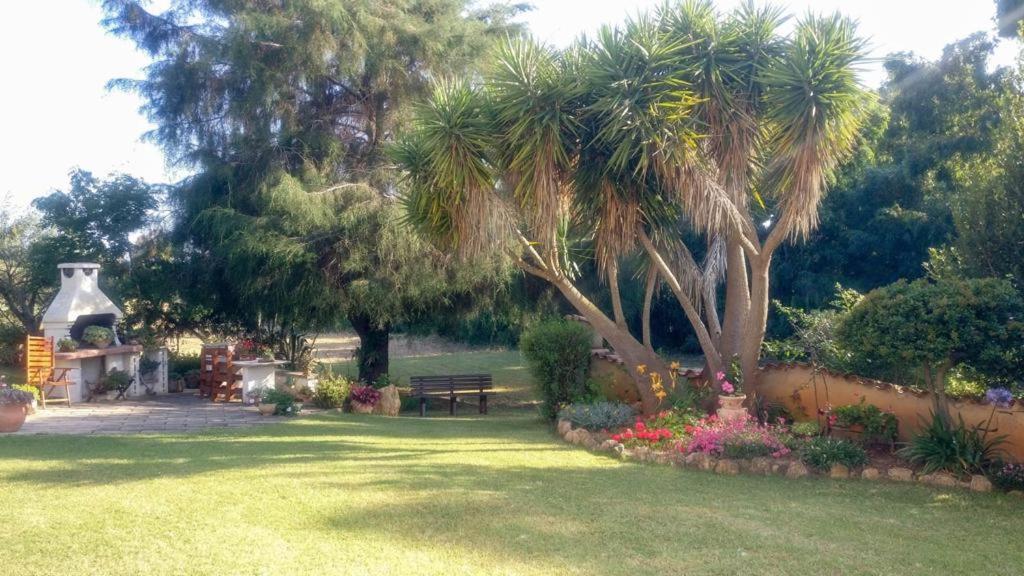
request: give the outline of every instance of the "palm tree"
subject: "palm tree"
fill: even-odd
[[[626,326],[619,297],[619,263],[641,253],[647,262],[644,332],[649,331],[650,299],[658,285],[669,287],[692,325],[711,371],[739,356],[748,382],[753,383],[766,323],[772,253],[784,241],[803,240],[817,224],[818,206],[831,176],[854,146],[867,94],[858,83],[855,69],[864,49],[852,22],[838,15],[803,17],[787,37],[777,31],[784,18],[780,10],[746,5],[722,18],[706,0],[686,1],[602,30],[560,52],[527,40],[510,41],[498,52],[483,82],[440,81],[417,114],[411,131],[393,148],[394,157],[406,170],[409,191],[405,199],[410,220],[436,243],[462,255],[497,250],[509,255],[520,268],[553,284],[625,361],[637,379],[645,410],[657,407],[668,368],[650,347],[649,336],[638,340]],[[581,257],[594,257],[613,298],[610,316],[574,285],[575,263]],[[707,245],[700,263],[684,240],[688,231]],[[724,280],[724,307],[715,301]]]

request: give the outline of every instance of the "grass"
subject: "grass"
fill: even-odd
[[[530,403],[534,399],[533,383],[520,352],[516,350],[509,351],[480,351],[433,355],[392,358],[390,362],[390,374],[393,382],[400,386],[408,386],[410,376],[453,374],[491,373],[494,380],[496,394],[491,405]],[[336,363],[332,365],[336,372],[354,378],[357,374],[357,368],[353,361]]]
[[[506,412],[503,416],[420,419],[412,416],[394,419],[352,415],[322,415],[259,428],[187,436],[65,437],[0,437],[0,525],[5,529],[0,574],[76,575],[83,574],[537,574],[919,574],[1016,574],[1024,561],[1024,548],[1012,543],[1024,527],[1024,503],[1016,498],[884,483],[723,476],[666,467],[625,463],[558,443],[549,427],[535,418]]]

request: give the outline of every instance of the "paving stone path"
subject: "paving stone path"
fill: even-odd
[[[260,416],[253,407],[245,407],[238,403],[214,403],[191,394],[173,394],[154,398],[134,399],[128,401],[74,404],[70,407],[52,405],[45,410],[40,409],[28,418],[18,434],[97,435],[151,433],[188,433],[210,428],[232,428],[245,427],[276,422],[280,418]]]

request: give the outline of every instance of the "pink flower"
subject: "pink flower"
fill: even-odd
[[[732,384],[727,381],[725,381],[722,385],[722,391],[727,394],[732,394],[735,390],[735,389]]]
[[[715,376],[717,380],[721,381],[725,379],[725,373],[722,371],[718,371]]]

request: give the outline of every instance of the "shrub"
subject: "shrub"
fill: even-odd
[[[799,450],[800,460],[807,465],[820,471],[827,471],[835,464],[841,464],[850,468],[854,468],[866,465],[869,460],[867,453],[862,447],[846,440],[818,436],[810,439],[803,443]]]
[[[70,338],[62,338],[57,341],[57,350],[62,353],[73,352],[77,351],[78,347],[78,343]]]
[[[380,399],[381,395],[380,391],[373,387],[368,385],[358,386],[351,389],[350,396],[351,400],[358,403],[371,406],[375,406]]]
[[[993,466],[988,476],[994,485],[999,488],[1006,491],[1017,490],[1024,490],[1024,464],[1016,463],[1008,463],[994,466]]]
[[[809,437],[818,435],[820,431],[820,427],[817,421],[807,421],[805,422],[799,422],[792,424],[790,430],[794,435],[804,437]]]
[[[912,463],[921,466],[923,472],[927,474],[941,470],[963,475],[968,474],[982,473],[989,468],[1001,451],[998,447],[1005,442],[1006,436],[1001,436],[990,439],[981,422],[971,427],[966,426],[962,417],[958,415],[958,424],[954,426],[947,419],[932,413],[930,423],[904,448],[897,453]]]
[[[588,401],[594,395],[588,384],[588,377],[592,336],[591,330],[581,323],[563,320],[552,320],[539,323],[526,332],[521,339],[521,349],[542,399],[542,414],[548,418],[554,418],[562,405]]]
[[[330,409],[340,408],[349,394],[350,384],[346,379],[338,377],[325,378],[325,377],[320,379],[314,392],[312,400],[314,404],[319,408]]]
[[[783,439],[787,432],[780,426],[762,425],[749,415],[722,420],[714,416],[703,419],[696,425],[688,428],[687,432],[690,436],[685,446],[685,452],[690,453],[700,452],[719,456],[725,454],[727,445],[732,454],[755,453],[780,457],[790,452]],[[767,450],[755,446],[756,445],[765,446]]]
[[[868,443],[878,442],[887,443],[894,441],[897,435],[898,420],[893,414],[884,412],[872,404],[866,404],[863,398],[859,404],[844,405],[834,409],[835,423],[840,426],[847,427],[858,425],[863,427],[863,440]]]
[[[277,415],[290,416],[297,415],[301,409],[301,405],[297,403],[295,397],[286,392],[274,389],[267,389],[261,394],[260,403],[265,404],[274,404],[276,408],[274,413]]]
[[[139,373],[143,375],[151,374],[157,370],[161,365],[160,361],[143,356],[140,360],[139,365]]]
[[[1021,346],[1024,329],[1024,304],[1013,286],[1005,280],[988,278],[965,280],[946,279],[935,281],[923,279],[908,283],[903,281],[872,291],[853,307],[839,325],[837,335],[844,348],[852,353],[851,366],[857,373],[912,385],[925,385],[943,400],[945,389],[945,371],[965,365],[971,373],[995,383],[1010,383],[1020,372],[1024,358]]]
[[[0,388],[0,406],[22,406],[30,404],[34,396],[28,392],[19,389],[8,387],[4,388]]]
[[[184,375],[194,370],[194,371],[199,372],[201,365],[200,355],[196,354],[189,354],[173,353],[169,355],[169,371]]]
[[[592,403],[572,404],[565,407],[559,413],[559,418],[568,420],[576,427],[581,427],[591,431],[610,430],[618,430],[634,422],[636,418],[636,411],[630,406],[619,402],[605,401],[598,401]]]
[[[23,391],[32,394],[33,398],[37,401],[41,401],[40,390],[38,387],[32,385],[26,384],[16,384],[11,386],[11,388]]]
[[[119,391],[126,389],[131,385],[132,378],[126,371],[113,368],[103,376],[99,380],[94,387],[95,392]]]
[[[21,358],[20,349],[25,342],[25,331],[19,325],[0,322],[0,365],[10,366],[14,366],[18,365]]]
[[[82,337],[82,341],[96,346],[100,346],[108,344],[112,342],[114,338],[114,334],[111,329],[101,326],[88,326],[83,332]]]

